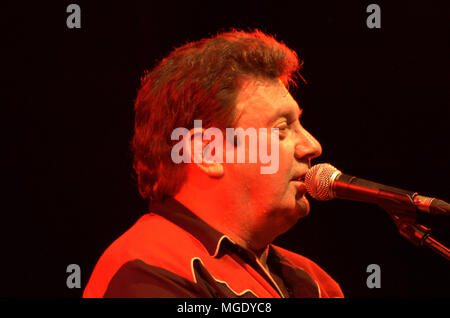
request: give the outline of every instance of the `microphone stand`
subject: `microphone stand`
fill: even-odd
[[[432,249],[439,254],[443,256],[448,260],[450,260],[450,249],[431,237],[431,229],[417,223],[416,219],[417,217],[417,211],[411,211],[411,209],[403,209],[393,205],[386,204],[384,205],[378,205],[389,214],[394,221],[400,234],[411,242],[416,246],[426,246]]]

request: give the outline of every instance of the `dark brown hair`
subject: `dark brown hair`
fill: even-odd
[[[170,140],[174,128],[183,127],[189,130],[193,128],[194,119],[202,119],[202,128],[215,127],[222,129],[233,127],[235,116],[235,101],[244,80],[252,78],[275,80],[280,79],[286,87],[293,83],[301,65],[295,52],[271,36],[257,30],[246,32],[233,29],[210,38],[186,44],[174,50],[151,71],[146,73],[142,80],[135,104],[135,133],[131,143],[131,148],[134,154],[133,166],[137,176],[139,191],[144,199],[162,199],[168,196],[174,196],[180,189],[186,178],[186,172],[183,164],[175,164],[171,158],[171,148],[177,141]]]

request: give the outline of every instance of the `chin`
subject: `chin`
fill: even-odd
[[[310,208],[309,202],[305,196],[302,196],[302,197],[296,200],[296,209],[298,212],[299,218],[301,218],[305,217],[309,214]]]
[[[295,200],[295,206],[293,209],[291,204],[290,207],[287,212],[286,210],[283,215],[287,218],[285,223],[289,223],[291,227],[292,226],[300,219],[307,216],[309,213],[310,207],[309,202],[305,196],[301,196],[303,197],[297,198]]]
[[[277,220],[278,222],[282,221],[278,225],[278,229],[279,231],[278,236],[286,232],[292,228],[301,218],[306,217],[309,213],[309,203],[305,196],[302,197],[295,200],[295,206],[296,207],[292,208],[292,202],[289,206],[289,208],[283,210],[282,218]]]

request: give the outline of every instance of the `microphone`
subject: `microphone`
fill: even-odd
[[[438,199],[420,195],[416,192],[409,191],[389,186],[344,174],[333,166],[327,163],[322,164],[318,164],[309,169],[305,177],[305,181],[307,192],[314,198],[320,201],[327,201],[335,198],[362,202],[373,203],[386,207],[397,208],[406,211],[415,211],[419,210],[431,214],[450,215],[450,204]]]

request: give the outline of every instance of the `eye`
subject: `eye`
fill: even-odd
[[[289,124],[288,126],[287,122],[283,122],[276,126],[276,127],[278,130],[279,134],[278,136],[280,140],[285,138],[287,136],[288,132]]]
[[[281,131],[286,131],[284,130],[288,129],[288,124],[285,122],[282,123],[275,128],[277,128]]]

